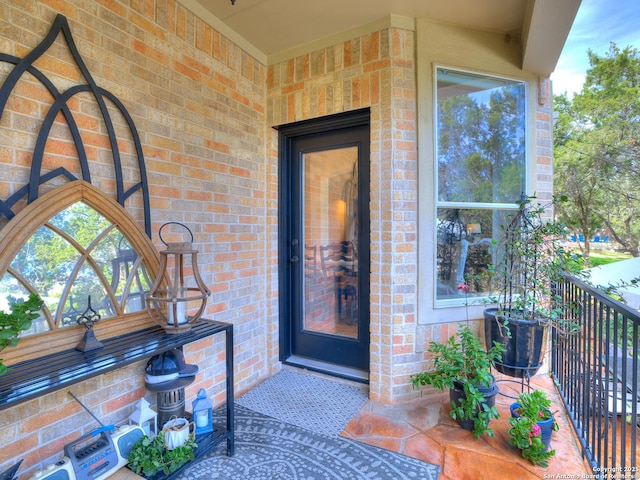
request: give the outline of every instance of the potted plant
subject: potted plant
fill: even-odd
[[[510,427],[508,432],[510,444],[519,448],[523,457],[536,465],[547,467],[549,459],[555,455],[555,450],[549,450],[552,432],[560,429],[550,409],[551,403],[545,392],[536,389],[531,392],[523,392],[519,395],[518,400],[510,406],[511,416],[509,420]]]
[[[489,422],[499,417],[495,404],[495,397],[499,390],[491,371],[495,359],[500,357],[503,349],[502,345],[496,344],[487,351],[477,336],[471,331],[466,324],[458,329],[457,336],[453,336],[445,343],[430,342],[428,352],[432,354],[433,369],[411,375],[410,379],[415,389],[425,385],[431,385],[441,390],[449,389],[452,409],[449,415],[464,428],[471,431],[477,438],[486,433],[493,438],[493,432],[489,427]]]
[[[31,328],[32,321],[39,317],[39,311],[43,307],[43,302],[37,294],[31,293],[26,300],[16,299],[10,296],[9,299],[9,306],[10,312],[0,311],[0,351],[6,347],[16,346],[19,341],[19,336],[21,332]],[[8,367],[0,360],[0,376],[7,372]]]
[[[128,457],[128,468],[137,474],[142,475],[147,478],[151,479],[158,476],[169,475],[175,472],[186,463],[194,459],[194,450],[197,446],[194,436],[191,433],[184,445],[170,449],[166,447],[165,438],[165,432],[161,431],[152,439],[148,436],[143,436],[132,448]]]
[[[553,284],[568,269],[578,264],[572,261],[571,253],[564,249],[562,240],[566,235],[566,229],[562,223],[544,220],[545,206],[534,202],[535,197],[523,197],[519,202],[519,209],[506,225],[502,225],[500,238],[495,240],[497,263],[489,268],[491,291],[488,302],[495,306],[485,309],[485,340],[488,346],[496,342],[505,346],[503,356],[496,363],[496,370],[510,376],[522,378],[534,375],[543,363],[546,348],[549,325],[553,325],[565,333],[573,333],[578,329],[576,324],[566,319],[567,305],[560,306],[554,297]],[[552,204],[566,200],[566,196],[553,199]]]

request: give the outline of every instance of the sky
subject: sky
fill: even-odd
[[[620,49],[630,45],[640,50],[640,0],[583,0],[554,72],[551,76],[554,94],[567,93],[569,97],[581,90],[589,65],[587,53],[589,49],[600,56],[604,56],[609,50],[610,43],[614,42]]]

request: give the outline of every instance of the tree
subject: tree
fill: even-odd
[[[571,100],[564,95],[554,97],[555,109],[558,115],[554,128],[554,160],[556,192],[568,195],[570,201],[557,212],[572,228],[575,233],[581,233],[585,236],[584,253],[588,260],[589,246],[588,240],[599,230],[604,228],[624,250],[635,256],[640,256],[640,222],[636,221],[640,212],[640,183],[637,178],[640,168],[640,63],[640,52],[631,46],[621,49],[612,43],[606,55],[601,57],[591,51],[588,52],[590,65],[582,91]]]
[[[582,253],[585,269],[588,265],[590,250],[590,240],[604,225],[595,212],[602,206],[603,197],[599,183],[598,175],[593,174],[599,165],[600,155],[593,150],[584,131],[576,126],[574,108],[570,100],[564,95],[555,98],[554,107],[557,115],[555,124],[554,179],[554,186],[555,190],[567,196],[568,201],[556,206],[555,212],[566,225],[576,238],[581,234],[584,238],[584,242],[579,243]]]

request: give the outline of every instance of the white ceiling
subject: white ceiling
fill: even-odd
[[[215,27],[222,26],[238,35],[267,59],[284,54],[306,44],[388,18],[392,15],[409,18],[423,18],[464,27],[504,34],[531,35],[543,29],[542,40],[554,41],[554,45],[540,45],[540,39],[536,40],[536,48],[549,51],[544,55],[555,55],[554,66],[565,41],[581,0],[237,0],[233,6],[230,0],[180,0],[185,6],[201,16]],[[529,27],[535,24],[544,27],[530,33]],[[526,49],[527,38],[523,38],[523,43]]]

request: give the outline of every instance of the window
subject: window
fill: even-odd
[[[153,325],[146,310],[144,297],[157,273],[159,264],[158,252],[139,224],[115,201],[84,181],[76,180],[50,191],[25,207],[0,230],[0,309],[7,310],[9,297],[24,298],[31,292],[39,293],[45,304],[39,319],[33,322],[30,330],[23,332],[18,347],[3,350],[4,363],[8,365],[42,355],[42,345],[46,337],[47,353],[73,348],[83,336],[84,328],[78,326],[76,320],[87,308],[89,295],[92,309],[102,317],[96,325],[99,340]]]
[[[438,305],[459,304],[464,298],[456,286],[466,281],[470,287],[470,295],[481,296],[487,293],[487,287],[482,274],[494,260],[495,251],[491,239],[498,233],[506,215],[517,209],[517,201],[525,191],[526,151],[526,84],[522,82],[439,68],[436,72],[436,180],[436,297]]]
[[[43,299],[51,317],[44,315],[32,323],[31,329],[22,333],[23,336],[77,325],[77,319],[88,307],[88,299],[91,298],[91,307],[104,319],[145,309],[144,295],[152,283],[138,255],[120,230],[110,221],[83,202],[78,202],[59,212],[36,231],[23,246],[0,281],[0,309],[7,310],[9,297],[27,297],[30,291],[38,292]]]

